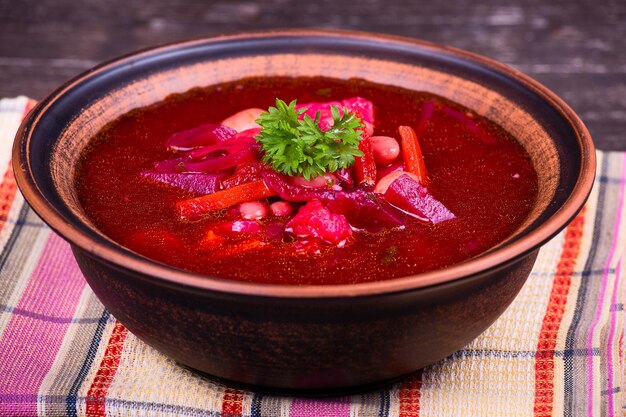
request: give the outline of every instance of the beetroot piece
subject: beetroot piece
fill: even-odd
[[[309,188],[292,185],[281,175],[272,170],[266,169],[262,174],[266,186],[284,200],[295,202],[311,201],[317,199],[325,203],[329,209],[335,213],[344,215],[353,226],[370,231],[376,231],[387,228],[401,227],[405,225],[401,215],[388,203],[377,195],[369,188],[364,186],[348,191],[339,191],[328,188]]]
[[[354,97],[341,101],[342,106],[347,108],[349,112],[354,112],[358,111],[361,113],[363,121],[374,125],[374,108],[372,102],[361,97]]]
[[[209,146],[223,141],[237,134],[236,131],[226,126],[208,123],[191,129],[176,133],[169,137],[165,144],[171,149],[182,151],[190,150],[202,146]]]
[[[425,222],[431,222],[434,224],[453,219],[456,217],[453,213],[431,195],[426,188],[407,175],[402,175],[392,182],[387,190],[384,194],[384,198],[390,203],[414,217]]]
[[[140,173],[141,177],[152,181],[164,184],[200,195],[213,193],[219,189],[220,180],[225,176],[221,174],[187,173],[166,173],[154,171],[144,171]]]
[[[285,233],[285,224],[281,222],[269,222],[266,227],[266,232],[267,238],[271,241],[279,242],[282,241]]]
[[[318,238],[327,243],[334,245],[342,246],[352,235],[352,231],[347,220],[343,215],[334,213],[329,210],[318,200],[311,200],[307,204],[300,208],[299,212],[287,223],[285,230],[301,238],[308,239],[313,239]]]
[[[374,118],[373,103],[370,101],[360,97],[354,97],[340,101],[320,102],[313,102],[296,105],[296,110],[306,108],[306,110],[299,118],[303,118],[305,114],[314,119],[317,113],[320,112],[320,121],[319,126],[321,130],[326,131],[332,126],[332,120],[331,106],[335,106],[340,110],[340,114],[343,115],[343,108],[345,107],[351,113],[356,111],[360,111],[362,116],[362,121],[374,125]]]

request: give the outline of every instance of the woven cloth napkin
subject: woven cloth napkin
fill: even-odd
[[[624,202],[626,171],[626,153],[598,153],[598,177],[589,202],[577,218],[560,234],[543,247],[529,279],[511,306],[492,327],[462,350],[390,387],[358,395],[320,399],[271,396],[237,389],[197,375],[141,342],[107,311],[90,290],[73,259],[68,244],[50,230],[25,203],[17,189],[10,165],[11,143],[20,121],[33,102],[24,97],[0,100],[0,272],[0,416],[172,416],[339,416],[608,416],[625,415],[621,389],[624,380],[623,352],[625,281],[626,220]]]

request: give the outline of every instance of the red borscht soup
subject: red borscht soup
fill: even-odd
[[[111,122],[92,139],[79,160],[76,181],[79,199],[88,217],[107,236],[139,254],[175,267],[217,277],[263,283],[301,285],[346,284],[390,279],[443,268],[477,256],[510,236],[526,219],[537,197],[537,176],[527,153],[508,133],[490,121],[457,104],[431,94],[377,84],[358,79],[341,80],[318,77],[265,77],[245,79],[175,94],[154,105],[132,111]]]

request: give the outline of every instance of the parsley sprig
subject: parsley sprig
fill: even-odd
[[[270,107],[266,113],[262,113],[257,123],[263,127],[256,140],[261,143],[261,149],[263,153],[263,162],[272,166],[275,171],[292,176],[303,175],[307,180],[329,172],[334,172],[342,168],[347,168],[353,164],[355,157],[364,156],[359,147],[362,126],[362,121],[344,107],[342,116],[336,106],[331,107],[333,126],[327,131],[322,131],[318,125],[320,117],[319,111],[314,119],[306,114],[301,121],[299,117],[307,109],[295,109],[296,99],[288,104],[277,98],[275,107]]]

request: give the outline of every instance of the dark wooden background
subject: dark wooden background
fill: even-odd
[[[313,27],[354,29],[403,35],[451,45],[491,57],[513,66],[543,83],[565,99],[587,124],[598,147],[602,149],[626,150],[626,0],[446,0],[442,1],[374,0],[313,0],[304,2],[291,0],[142,1],[124,0],[0,0],[0,96],[27,95],[39,99],[62,82],[104,60],[144,47],[190,38],[243,30],[288,27]]]

